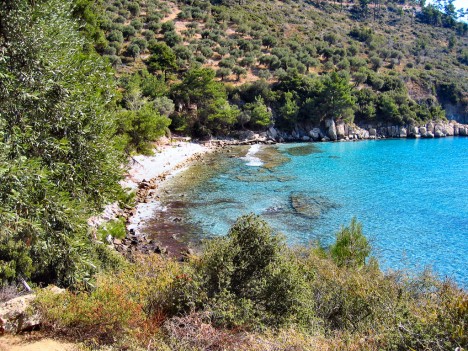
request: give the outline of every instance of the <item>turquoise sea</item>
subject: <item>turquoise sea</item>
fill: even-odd
[[[409,269],[417,272],[429,266],[442,277],[451,277],[464,287],[468,286],[468,138],[454,138],[430,139],[408,139],[352,142],[287,144],[275,146],[253,146],[238,150],[229,157],[225,154],[214,156],[202,166],[183,172],[170,182],[171,189],[180,188],[166,199],[168,207],[177,208],[192,236],[200,238],[226,234],[230,226],[240,215],[252,212],[262,215],[276,230],[284,234],[290,244],[304,244],[318,240],[325,245],[331,243],[337,230],[354,216],[362,223],[364,232],[371,242],[383,269]],[[174,206],[175,196],[183,198],[183,202],[177,200],[178,205]]]

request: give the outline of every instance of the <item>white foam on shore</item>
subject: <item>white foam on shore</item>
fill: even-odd
[[[247,161],[246,165],[249,166],[255,167],[259,167],[263,165],[263,163],[260,158],[256,157],[255,154],[259,152],[262,145],[258,144],[254,144],[253,146],[252,144],[248,152],[245,157],[241,158]]]
[[[139,203],[135,208],[135,215],[131,216],[127,225],[127,230],[134,230],[134,233],[137,235],[141,234],[141,230],[145,227],[147,221],[153,218],[156,212],[163,212],[167,210],[167,208],[163,206],[159,201],[153,201],[148,203]]]

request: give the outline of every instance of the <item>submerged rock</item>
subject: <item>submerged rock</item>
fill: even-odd
[[[291,206],[296,213],[312,219],[317,219],[330,210],[340,207],[325,197],[321,196],[314,196],[314,197],[302,194],[303,193],[293,192],[290,196],[290,200]]]
[[[288,148],[284,151],[289,155],[294,156],[305,156],[316,153],[322,153],[322,152],[319,148],[312,144],[304,144],[302,145]]]

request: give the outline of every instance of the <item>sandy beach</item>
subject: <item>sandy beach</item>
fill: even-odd
[[[188,165],[196,156],[209,152],[213,148],[192,142],[178,142],[171,144],[158,147],[153,156],[148,156],[140,155],[133,157],[130,162],[129,169],[125,178],[120,184],[125,188],[129,188],[133,190],[137,190],[142,182],[150,182],[158,186],[165,180],[188,167]],[[156,210],[164,210],[160,202],[152,196],[136,204],[135,211],[128,221],[127,229],[135,233],[136,235],[141,234],[141,229],[145,226],[145,222],[151,218]]]

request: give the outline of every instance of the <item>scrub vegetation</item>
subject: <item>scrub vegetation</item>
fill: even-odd
[[[329,248],[315,247],[290,248],[260,217],[249,215],[238,219],[225,237],[207,242],[202,254],[193,256],[183,263],[157,256],[141,256],[113,271],[98,275],[95,288],[90,292],[68,292],[57,295],[44,290],[37,302],[37,307],[52,330],[80,340],[88,340],[86,346],[136,350],[409,350],[450,350],[467,345],[468,295],[450,282],[439,280],[427,272],[417,276],[410,276],[401,272],[383,273],[374,258],[369,256],[370,248],[360,226],[355,220],[337,234],[335,243]]]

